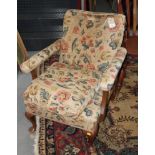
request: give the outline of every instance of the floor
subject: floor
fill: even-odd
[[[24,105],[22,95],[24,91],[30,82],[31,80],[31,76],[29,74],[25,75],[27,74],[18,73],[17,85],[18,83],[17,90],[18,95],[17,98],[17,116],[17,144],[18,148],[17,149],[18,155],[33,155],[33,143],[34,143],[32,138],[30,138],[28,131],[28,129],[31,125],[26,119],[24,115],[25,109],[24,110]]]
[[[18,83],[17,90],[18,95],[17,98],[17,114],[18,112],[17,119],[17,138],[17,144],[18,148],[17,149],[18,155],[33,155],[33,146],[34,142],[32,138],[32,136],[31,138],[28,132],[28,129],[31,125],[27,120],[24,115],[25,109],[24,110],[24,105],[22,95],[27,86],[30,84],[31,78],[30,74],[24,74],[20,72],[18,72],[17,85]],[[95,10],[99,11],[110,12],[109,6],[110,5],[105,2],[107,1],[99,1],[102,2],[101,4],[97,3],[97,9]],[[31,52],[30,51],[30,55],[32,55],[35,53]]]

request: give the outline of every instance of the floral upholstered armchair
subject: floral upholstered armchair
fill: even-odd
[[[121,85],[123,74],[122,65],[126,56],[127,50],[121,47],[124,31],[125,18],[124,15],[108,13],[97,13],[79,10],[68,10],[65,14],[64,18],[63,29],[64,34],[63,37],[36,54],[26,61],[20,66],[23,72],[28,73],[33,70],[37,70],[37,76],[28,87],[24,93],[24,99],[26,110],[26,116],[30,119],[33,124],[33,128],[35,131],[36,124],[35,126],[34,115],[35,115],[78,128],[82,129],[87,136],[91,144],[97,132],[99,122],[103,120],[106,107],[116,87]],[[57,53],[59,56],[59,60],[53,63],[51,57]]]

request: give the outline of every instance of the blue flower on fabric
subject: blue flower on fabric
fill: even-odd
[[[111,42],[110,42],[109,46],[113,48],[111,49],[114,50],[117,48],[117,44],[113,41]]]
[[[98,70],[102,72],[103,73],[107,68],[109,64],[109,62],[105,63],[102,63],[102,64],[98,66]]]
[[[115,33],[110,36],[111,42],[110,41],[109,46],[113,49],[111,50],[115,50],[117,48],[118,42],[115,37],[116,34]]]
[[[91,109],[90,111],[88,108],[85,108],[84,111],[86,112],[86,116],[92,116],[93,113]]]
[[[41,88],[40,93],[40,95],[43,99],[48,100],[49,96],[49,94],[46,90]]]

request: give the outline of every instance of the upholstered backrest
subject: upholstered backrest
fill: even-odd
[[[66,63],[72,65],[78,65],[81,67],[86,67],[92,69],[97,69],[103,71],[110,62],[115,54],[118,48],[121,46],[123,38],[124,30],[125,19],[124,15],[119,14],[105,13],[98,13],[79,10],[68,10],[65,15],[64,18],[64,23],[63,27],[64,35],[63,40],[61,43],[60,62]]]

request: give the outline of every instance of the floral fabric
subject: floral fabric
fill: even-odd
[[[113,85],[127,53],[125,49],[121,47],[124,30],[125,16],[119,14],[105,13],[96,13],[79,10],[68,10],[64,17],[64,22],[63,26],[64,36],[60,39],[29,59],[21,65],[21,68],[26,74],[36,68],[40,69],[39,75],[26,90],[24,94],[24,101],[28,112],[69,125],[89,131],[94,131],[100,112],[100,104],[102,99],[98,93],[102,90],[110,91]],[[53,54],[59,54],[59,62],[46,66],[46,62],[50,59]],[[113,27],[111,27],[110,19],[113,21]]]
[[[107,66],[108,66],[115,55],[117,51],[117,49],[121,46],[123,37],[124,31],[125,16],[124,15],[108,13],[97,13],[79,10],[68,10],[65,15],[64,18],[64,23],[63,27],[64,31],[64,35],[61,47],[62,47],[60,55],[60,62],[66,63],[71,65],[74,64],[84,67],[89,68],[93,68],[102,72],[104,72]],[[108,22],[110,18],[114,19],[115,27],[111,28]]]
[[[100,111],[101,109],[100,107],[102,99],[102,93],[100,90],[100,93],[95,93],[94,99],[90,101],[86,107],[79,116],[75,119],[74,119],[71,117],[66,117],[63,115],[62,115],[56,111],[52,113],[50,110],[49,111],[46,104],[42,104],[38,105],[35,103],[27,103],[26,106],[26,111],[27,111],[35,115],[39,115],[41,117],[45,118],[58,122],[68,125],[88,131],[93,132],[94,132],[95,129],[97,125],[98,119],[100,115]]]
[[[21,70],[25,73],[29,73],[30,72],[38,67],[54,54],[59,52],[60,51],[61,43],[61,39],[58,40],[44,49],[34,55],[29,59],[20,65]]]
[[[52,113],[56,112],[65,117],[69,119],[70,118],[77,118],[79,115],[87,105],[90,100],[94,97],[94,92],[98,87],[99,89],[100,77],[100,73],[99,73],[92,71],[88,71],[84,69],[77,69],[67,68],[65,64],[59,63],[55,63],[49,68],[48,68],[46,72],[42,74],[36,79],[32,81],[32,83],[27,89],[24,94],[24,96],[25,104],[30,103],[34,103],[38,105],[45,104],[48,111]]]
[[[127,52],[125,48],[122,47],[118,49],[117,52],[109,65],[102,75],[103,75],[102,78],[102,80],[100,86],[101,89],[106,91],[111,90],[112,87],[114,83],[118,73],[120,70],[126,56]]]

